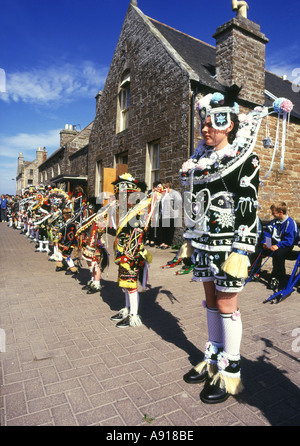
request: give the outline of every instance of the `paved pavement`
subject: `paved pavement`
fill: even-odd
[[[262,303],[271,293],[262,282],[249,282],[240,297],[240,308],[243,320],[242,367],[245,391],[240,395],[216,406],[204,405],[198,398],[203,385],[188,385],[182,379],[183,374],[200,359],[207,336],[205,312],[202,306],[203,294],[201,285],[191,281],[191,274],[179,276],[174,273],[182,267],[170,269],[160,267],[173,257],[171,250],[162,251],[151,247],[153,262],[149,271],[150,285],[146,292],[141,293],[140,312],[144,323],[142,327],[119,329],[109,318],[125,305],[123,295],[116,283],[117,269],[112,260],[102,279],[102,294],[88,295],[81,289],[89,274],[84,263],[78,280],[55,271],[55,264],[48,261],[47,253],[36,253],[34,244],[18,231],[8,227],[6,223],[0,223],[1,276],[0,281],[0,328],[6,332],[6,351],[0,354],[0,425],[5,426],[153,426],[255,426],[300,425],[300,370],[300,295],[296,290],[285,300],[278,304]],[[110,249],[113,240],[109,235]],[[289,261],[288,269],[294,265]]]

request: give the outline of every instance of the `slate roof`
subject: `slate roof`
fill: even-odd
[[[151,22],[169,43],[194,71],[199,76],[199,80],[202,85],[218,90],[223,90],[223,86],[214,78],[215,74],[215,58],[216,48],[202,41],[188,35],[148,17]],[[280,77],[266,70],[265,75],[265,89],[277,97],[285,97],[291,100],[294,105],[292,115],[300,119],[300,94],[293,91],[292,86],[293,85],[290,81],[284,80]],[[271,106],[274,101],[267,96],[265,106]]]

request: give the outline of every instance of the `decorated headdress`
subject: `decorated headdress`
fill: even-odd
[[[69,198],[66,192],[61,189],[55,188],[50,190],[48,197],[49,202],[55,206],[59,207],[60,208],[64,207]]]
[[[147,186],[145,182],[141,182],[135,179],[131,174],[127,173],[126,173],[117,177],[117,179],[113,182],[111,183],[113,184],[115,189],[115,193],[120,192],[144,192],[147,190]]]
[[[234,84],[233,86],[227,88],[227,90],[223,93],[217,92],[208,94],[198,101],[196,105],[202,124],[206,122],[207,117],[210,116],[213,128],[217,130],[225,130],[230,126],[231,122],[230,113],[239,114],[239,107],[236,101],[236,99],[241,89],[241,88]]]

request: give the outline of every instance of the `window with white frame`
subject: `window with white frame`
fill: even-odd
[[[130,73],[131,72],[127,71],[123,74],[120,86],[119,95],[119,102],[118,107],[119,111],[118,126],[119,133],[120,132],[128,128],[129,120],[130,95]]]
[[[96,166],[95,186],[95,196],[96,198],[100,196],[103,191],[103,174],[102,165],[102,161],[97,161]]]
[[[154,182],[159,180],[160,178],[160,141],[154,141],[152,142],[147,144],[146,161],[146,170],[145,174],[146,182],[149,188],[152,188]]]

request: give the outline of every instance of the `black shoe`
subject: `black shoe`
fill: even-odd
[[[218,383],[213,385],[208,380],[200,394],[200,397],[201,401],[207,404],[214,404],[221,403],[225,401],[229,398],[230,394],[226,392],[226,390],[221,388],[219,384],[219,381]]]
[[[73,272],[69,269],[68,269],[65,274],[66,275],[71,275],[75,273]]]
[[[110,318],[110,320],[115,321],[121,321],[127,316],[123,316],[122,313],[118,312],[120,313],[118,313]]]
[[[116,327],[121,328],[125,328],[130,327],[130,317],[128,316],[116,324]]]
[[[66,270],[64,269],[66,268],[57,266],[55,271],[57,272],[64,271]]]
[[[91,287],[87,292],[87,294],[94,294],[98,292],[100,292],[100,288]]]
[[[187,373],[183,376],[184,381],[191,384],[196,384],[204,382],[208,377],[208,373],[205,366],[205,368],[199,373],[193,368]]]
[[[90,289],[90,285],[86,284],[86,285],[82,287],[82,290],[89,290]]]
[[[276,291],[278,288],[279,283],[278,279],[277,279],[273,277],[272,277],[269,282],[268,287],[270,289],[274,291]]]

